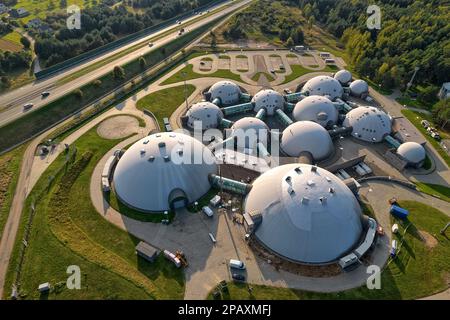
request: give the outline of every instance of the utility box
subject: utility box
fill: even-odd
[[[51,287],[50,285],[51,284],[47,282],[47,283],[40,284],[38,288],[39,292],[41,293],[45,293],[49,292]]]
[[[396,217],[403,220],[407,219],[408,215],[409,215],[409,211],[396,205],[392,205],[390,211],[391,214]]]

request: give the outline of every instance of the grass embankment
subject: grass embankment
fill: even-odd
[[[21,166],[22,161],[22,157],[27,145],[24,145],[11,151],[5,154],[0,156],[0,239],[3,232],[4,227],[8,217],[11,204],[15,193]]]
[[[419,123],[423,120],[427,120],[433,125],[432,118],[424,114],[410,110],[400,110],[404,116],[422,133],[430,144],[431,144],[444,160],[449,167],[450,165],[450,157],[448,153],[444,150],[442,148],[439,142],[437,141],[429,135],[424,127]],[[443,139],[448,138],[447,132],[439,131],[440,134]]]
[[[21,298],[37,299],[42,298],[59,299],[181,299],[184,294],[184,279],[182,271],[176,268],[161,256],[156,263],[151,264],[136,256],[134,249],[139,240],[106,221],[95,209],[91,203],[89,187],[92,173],[100,158],[120,141],[99,138],[96,127],[89,131],[74,143],[78,151],[76,162],[56,178],[50,188],[45,192],[42,201],[38,202],[29,240],[21,275]],[[48,179],[63,165],[65,155],[61,154],[50,166],[41,177],[27,200],[6,281],[5,298],[9,295],[8,291],[13,282],[23,236],[32,199],[46,187]],[[67,278],[66,268],[71,265],[78,265],[82,270],[82,290],[69,290],[64,286]],[[54,286],[49,296],[41,297],[36,289],[39,284],[48,281]]]
[[[450,188],[444,186],[433,184],[432,184],[417,182],[416,184],[419,191],[433,196],[436,196],[443,200],[450,202]]]
[[[337,293],[317,293],[298,290],[257,285],[251,285],[253,290],[250,295],[247,284],[229,283],[229,294],[223,294],[222,298],[239,300],[250,299],[263,299],[267,300],[290,299],[415,299],[431,295],[446,289],[450,270],[450,240],[439,233],[448,221],[448,216],[434,208],[417,202],[407,201],[401,201],[400,205],[410,210],[409,220],[405,222],[395,221],[401,228],[396,236],[400,245],[400,250],[397,258],[391,261],[382,273],[380,290],[370,290],[364,287]],[[428,241],[424,243],[423,236],[425,230]],[[426,246],[433,243],[433,237],[436,241],[433,248]],[[212,294],[207,298],[212,299]],[[410,226],[406,228],[410,221]]]
[[[80,110],[85,106],[88,105],[134,77],[142,73],[143,70],[139,62],[138,58],[122,66],[125,72],[125,79],[116,79],[111,72],[81,87],[82,97],[77,93],[78,89],[36,110],[32,111],[26,115],[0,128],[0,150],[4,150],[21,142],[56,123],[62,119]],[[210,28],[217,21],[212,21],[211,23],[179,37],[166,45],[162,48],[158,48],[150,52],[144,56],[148,68],[158,64],[172,54],[177,52],[193,40]],[[118,98],[124,93],[122,90],[117,90],[114,94]]]
[[[182,82],[185,80],[190,80],[209,77],[208,78],[216,77],[217,78],[223,78],[242,82],[240,75],[234,73],[229,70],[220,69],[215,72],[210,73],[206,74],[201,74],[194,72],[192,64],[189,64],[181,70],[167,79],[161,84],[164,85]],[[185,75],[182,74],[185,73]]]
[[[184,85],[161,90],[157,91],[146,96],[138,101],[136,106],[140,110],[146,109],[152,112],[155,116],[160,126],[160,128],[164,128],[163,118],[169,118],[173,113],[185,100],[185,90]],[[195,86],[188,84],[186,87],[187,91],[186,94],[188,98],[196,90]]]

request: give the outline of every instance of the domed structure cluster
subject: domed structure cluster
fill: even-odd
[[[318,76],[313,78],[306,82],[302,89],[302,93],[308,96],[316,95],[323,96],[328,96],[331,100],[335,100],[337,98],[341,98],[343,94],[343,87],[339,81],[329,76]]]
[[[238,103],[241,95],[241,90],[239,86],[233,82],[225,80],[226,81],[220,81],[214,84],[209,90],[211,97],[211,101],[218,99],[220,100],[220,106],[226,106],[233,105]]]
[[[333,144],[330,136],[327,130],[317,123],[309,121],[298,121],[287,127],[283,132],[281,140],[281,148],[284,153],[291,157],[299,157],[301,154],[306,152],[310,154],[314,160],[322,160],[328,157],[333,152]]]
[[[279,93],[273,90],[265,89],[267,90],[262,90],[257,93],[252,99],[252,103],[254,103],[254,111],[257,112],[262,109],[266,110],[268,116],[273,116],[276,110],[284,108],[284,100],[283,96]]]
[[[132,145],[123,155],[117,165],[114,175],[114,185],[117,196],[125,204],[137,210],[145,212],[160,212],[185,206],[199,199],[210,190],[209,175],[218,171],[214,156],[201,142],[185,134],[173,133],[159,133],[144,138]]]
[[[336,108],[332,102],[326,97],[318,96],[313,95],[305,98],[298,102],[295,107],[293,111],[293,116],[295,120],[300,121],[304,121],[306,120],[315,122],[325,127],[329,127],[337,123],[338,117],[338,112]]]
[[[369,87],[366,81],[358,79],[352,82],[349,87],[351,95],[355,96],[356,97],[361,98],[363,99],[367,97],[369,93]]]
[[[223,113],[219,107],[212,103],[203,101],[195,104],[188,110],[186,114],[188,127],[193,129],[196,122],[200,125],[202,130],[206,130],[212,128],[217,128],[224,116]]]
[[[388,135],[392,132],[392,125],[390,117],[384,112],[374,107],[357,107],[349,112],[346,116],[342,126],[349,127],[353,127],[353,136],[361,140],[369,142],[380,142]]]
[[[238,148],[254,148],[258,142],[263,142],[267,143],[269,135],[270,130],[266,123],[261,120],[257,118],[251,117],[244,117],[234,123],[231,129],[232,131],[232,136],[236,137],[237,143]]]
[[[425,160],[426,156],[426,152],[423,146],[418,143],[414,142],[407,142],[402,144],[401,144],[397,150],[397,154],[408,163],[409,166],[417,167],[417,168],[422,166]]]
[[[245,201],[245,212],[249,214],[260,214],[262,218],[254,233],[255,238],[268,249],[277,255],[295,262],[311,264],[322,264],[335,261],[350,251],[358,243],[363,230],[361,208],[355,196],[345,183],[331,173],[321,168],[300,164],[290,164],[275,168],[265,173],[255,180],[252,188]]]
[[[333,77],[341,83],[341,85],[345,86],[351,82],[352,80],[352,73],[347,70],[339,70]]]

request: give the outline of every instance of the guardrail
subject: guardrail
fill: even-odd
[[[360,183],[368,182],[373,181],[384,181],[389,182],[396,183],[411,189],[416,190],[418,190],[417,189],[416,185],[410,182],[392,177],[390,176],[371,176],[373,177],[369,177],[358,179],[357,182]]]
[[[197,11],[203,11],[217,5],[229,1],[227,0],[216,0],[211,3],[186,12],[153,26],[149,27],[130,35],[117,40],[95,49],[89,51],[72,58],[68,59],[65,61],[35,73],[36,79],[41,79],[68,68],[106,52],[127,44],[151,33],[157,32],[178,20],[180,20],[190,16]]]

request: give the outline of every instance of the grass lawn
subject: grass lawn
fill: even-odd
[[[185,92],[184,85],[174,87],[157,91],[148,95],[141,99],[137,103],[137,108],[140,110],[146,109],[150,111],[154,114],[158,121],[160,128],[164,128],[163,118],[169,118],[172,114],[185,100]],[[196,88],[192,85],[187,85],[187,98],[194,92]]]
[[[204,74],[200,74],[193,71],[193,65],[189,64],[181,70],[175,74],[170,77],[161,84],[164,85],[181,82],[185,80],[189,80],[207,77],[223,78],[242,82],[240,75],[234,73],[229,70],[219,70],[213,73]],[[185,77],[183,77],[183,73],[187,73]]]
[[[437,151],[444,160],[449,167],[450,165],[450,157],[446,151],[442,149],[438,141],[437,141],[430,136],[420,122],[423,120],[428,120],[432,125],[433,123],[430,117],[425,115],[421,113],[410,110],[400,110],[404,116],[424,135],[427,140]],[[439,132],[442,138],[447,138],[448,134],[444,132],[440,131]]]
[[[120,140],[106,140],[98,136],[96,127],[89,131],[74,143],[78,150],[76,162],[69,167],[66,172],[59,175],[37,206],[21,276],[21,297],[29,299],[180,299],[184,296],[184,279],[183,272],[161,257],[153,265],[137,257],[134,249],[139,240],[109,223],[97,213],[91,202],[89,192],[90,179],[95,166],[103,155],[117,144]],[[14,270],[18,262],[18,254],[29,210],[25,209],[7,277],[6,287],[10,288],[15,276]],[[45,189],[48,177],[54,174],[63,163],[65,155],[61,155],[51,165],[40,179],[27,200],[25,208],[30,207],[31,201],[41,190]],[[67,290],[65,284],[67,277],[66,268],[71,265],[79,265],[82,273],[82,290]],[[36,289],[39,284],[48,281],[55,287],[47,297],[40,296]],[[9,295],[8,289],[5,292],[5,297]]]
[[[308,69],[300,65],[291,65],[292,73],[288,75],[286,75],[285,79],[282,84],[285,84],[290,82],[304,75],[312,72],[316,72],[316,71]]]
[[[400,250],[396,259],[391,260],[381,276],[381,290],[370,290],[364,287],[337,293],[316,293],[290,289],[256,285],[251,285],[253,290],[250,295],[246,284],[229,283],[229,294],[223,294],[221,298],[242,300],[247,299],[264,299],[268,300],[289,299],[414,299],[431,295],[444,290],[448,287],[447,283],[450,272],[450,240],[440,235],[440,231],[448,221],[448,217],[436,209],[420,203],[411,201],[400,201],[400,205],[410,210],[409,221],[405,222],[398,222],[400,229],[397,237],[400,244]],[[425,231],[437,240],[436,246],[432,248],[427,248],[419,232]],[[212,294],[207,298],[212,299]],[[406,229],[410,221],[411,225]]]
[[[433,105],[425,103],[416,99],[413,99],[405,96],[403,97],[396,98],[396,101],[402,105],[405,105],[411,107],[420,109],[431,110],[431,109]]]
[[[450,202],[450,188],[444,186],[433,184],[432,184],[417,182],[416,184],[418,188],[419,191],[430,195],[437,196],[443,200]]]
[[[6,222],[9,215],[9,212],[15,191],[22,161],[22,157],[24,152],[27,147],[27,143],[5,154],[0,156],[0,238],[1,238],[4,226]]]
[[[60,10],[64,10],[65,8],[61,8],[59,1],[49,0],[38,0],[40,1],[32,0],[18,0],[16,5],[13,7],[18,8],[22,7],[28,10],[30,14],[26,17],[19,19],[21,22],[26,23],[31,20],[35,18],[39,18],[44,19],[49,12],[54,12]],[[93,0],[67,0],[67,7],[71,5],[77,5],[82,9],[88,7],[92,4]]]
[[[265,72],[257,72],[257,73],[253,75],[251,79],[256,82],[258,82],[261,76],[264,75],[269,82],[270,82],[274,81],[274,77],[270,74]]]

